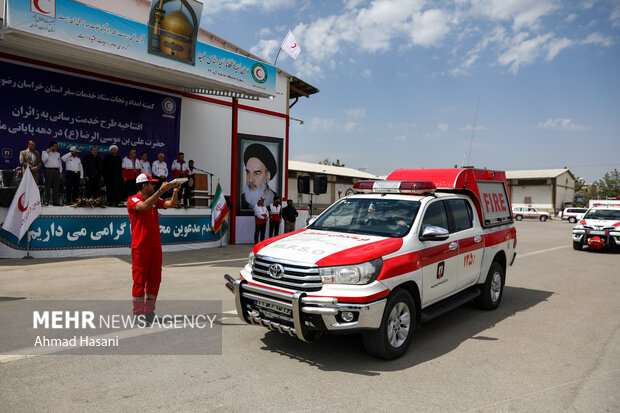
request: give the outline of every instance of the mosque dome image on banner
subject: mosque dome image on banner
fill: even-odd
[[[199,28],[199,17],[202,11],[202,4],[196,1],[188,0],[154,0],[151,10],[149,21],[149,36],[148,49],[149,53],[195,65],[195,51],[196,39]]]

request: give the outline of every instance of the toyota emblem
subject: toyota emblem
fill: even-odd
[[[280,264],[273,264],[269,266],[269,273],[272,278],[276,279],[280,279],[283,277],[284,273],[284,267]]]

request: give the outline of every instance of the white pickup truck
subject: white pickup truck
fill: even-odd
[[[513,224],[504,171],[456,169],[404,169],[393,172],[386,180],[360,181],[353,185],[356,193],[336,202],[305,228],[268,239],[256,245],[238,280],[226,274],[227,286],[235,295],[237,313],[242,320],[308,341],[323,334],[361,333],[365,350],[383,359],[393,359],[405,354],[416,329],[423,323],[471,300],[486,310],[496,309],[502,298],[507,267],[513,263],[516,255],[516,231]]]
[[[593,250],[613,250],[616,246],[620,246],[620,206],[610,206],[603,204],[603,206],[591,207],[585,214],[583,218],[572,230],[573,248],[576,250],[582,250],[584,245]]]

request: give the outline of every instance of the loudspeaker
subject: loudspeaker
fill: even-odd
[[[303,194],[309,194],[310,192],[310,176],[308,175],[299,175],[297,179],[297,189],[298,193]]]
[[[313,189],[314,187],[314,193],[317,194],[323,194],[327,192],[327,176],[325,175],[315,175],[314,180]]]

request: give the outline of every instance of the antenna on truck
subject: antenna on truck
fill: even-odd
[[[470,141],[469,150],[467,153],[467,161],[464,165],[469,165],[470,163],[470,156],[472,148],[473,140],[476,128],[477,118],[479,105],[480,97],[480,92],[478,95],[473,126],[472,131],[472,133]],[[463,163],[461,166],[463,167]]]

